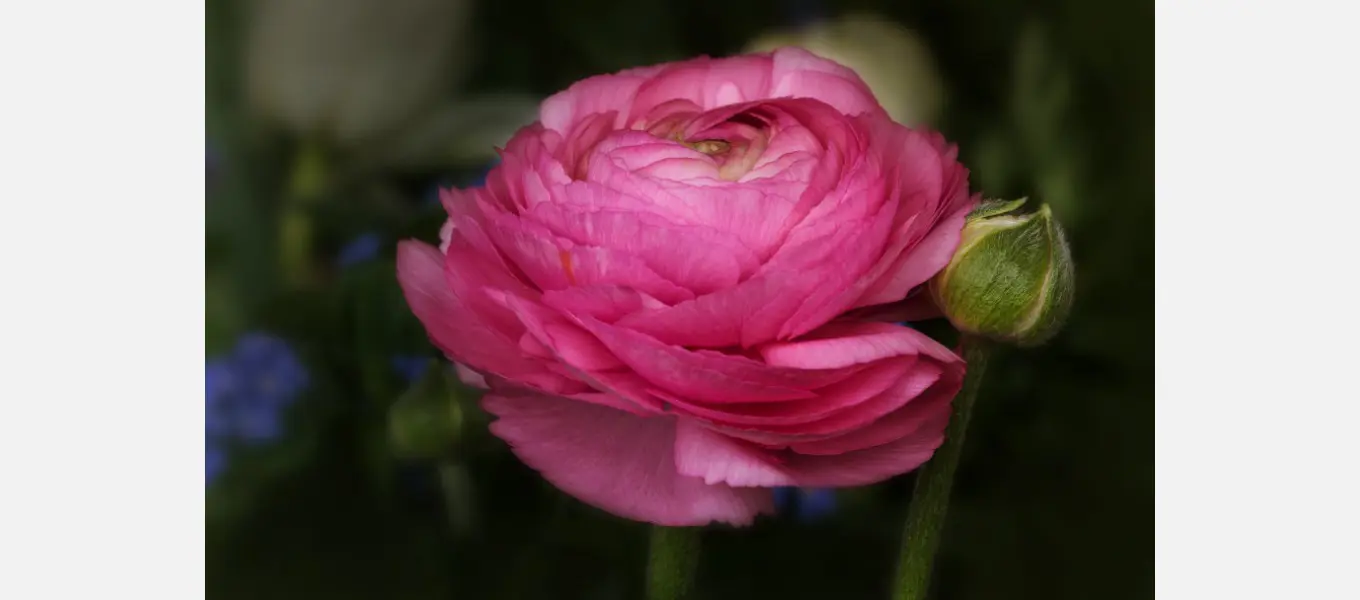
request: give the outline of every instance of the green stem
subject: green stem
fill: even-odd
[[[312,280],[311,254],[315,237],[310,212],[310,205],[314,203],[323,189],[328,172],[326,158],[320,146],[313,143],[304,142],[298,149],[283,193],[279,230],[280,261],[285,279],[289,284],[304,284]]]
[[[932,568],[947,510],[954,476],[977,394],[991,353],[991,343],[981,338],[965,336],[963,340],[963,356],[967,364],[967,371],[961,390],[953,402],[954,413],[948,425],[944,441],[931,458],[918,472],[916,484],[904,528],[893,596],[893,600],[923,600],[926,596]]]
[[[697,527],[673,527],[653,526],[650,535],[649,563],[647,572],[648,600],[685,600],[693,587],[693,581],[699,558],[701,529]]]

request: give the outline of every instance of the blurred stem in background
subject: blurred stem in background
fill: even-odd
[[[647,600],[686,600],[692,590],[694,577],[698,565],[702,527],[667,527],[655,525],[651,527],[649,550],[649,562],[647,572]]]
[[[992,352],[992,342],[977,336],[965,335],[962,340],[963,353],[968,369],[960,392],[954,401],[954,413],[947,428],[944,442],[929,461],[918,471],[916,483],[903,532],[893,596],[893,600],[923,600],[927,595],[932,568],[949,503],[952,485],[974,404]]]
[[[314,229],[310,213],[311,207],[321,195],[329,173],[327,159],[320,145],[312,142],[303,142],[298,148],[282,199],[283,203],[279,232],[280,261],[285,281],[294,285],[305,285],[313,280],[312,256],[314,240]]]
[[[448,459],[441,462],[438,468],[440,487],[443,494],[444,506],[450,529],[456,536],[462,537],[468,535],[474,526],[475,514],[473,483],[467,466],[462,460]]]

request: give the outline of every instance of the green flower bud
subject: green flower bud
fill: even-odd
[[[968,218],[959,246],[949,264],[929,284],[933,298],[954,326],[963,332],[1028,347],[1042,344],[1059,331],[1069,312],[1073,297],[1073,268],[1068,245],[1061,227],[1046,204],[1033,213],[1015,213],[1027,200],[983,202]]]
[[[452,382],[446,368],[432,360],[430,366],[423,377],[391,406],[389,414],[389,440],[393,453],[402,458],[435,458],[447,455],[456,448],[461,440],[465,417],[455,386]]]

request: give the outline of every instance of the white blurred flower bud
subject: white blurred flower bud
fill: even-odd
[[[470,15],[470,0],[255,0],[249,16],[246,65],[249,100],[257,111],[299,136],[322,139],[346,148],[360,145],[403,126],[445,99],[450,88],[461,80],[467,61],[465,44]]]
[[[933,123],[938,117],[944,101],[943,86],[930,52],[924,41],[914,32],[883,17],[862,13],[817,23],[798,30],[772,32],[749,42],[746,52],[763,52],[786,46],[797,46],[855,70],[870,88],[884,108],[894,120],[908,126]]]

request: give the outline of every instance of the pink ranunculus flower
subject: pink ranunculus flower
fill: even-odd
[[[526,463],[570,495],[617,515],[663,525],[745,524],[772,507],[771,487],[867,485],[916,468],[937,449],[965,368],[959,356],[911,328],[879,320],[949,262],[974,199],[968,193],[967,172],[941,137],[893,123],[854,72],[804,51],[785,48],[772,53],[671,63],[586,79],[543,102],[538,121],[510,139],[484,187],[442,193],[448,216],[439,248],[408,240],[398,248],[398,275],[409,304],[435,344],[472,379],[485,381],[484,408],[497,417],[491,428]]]

